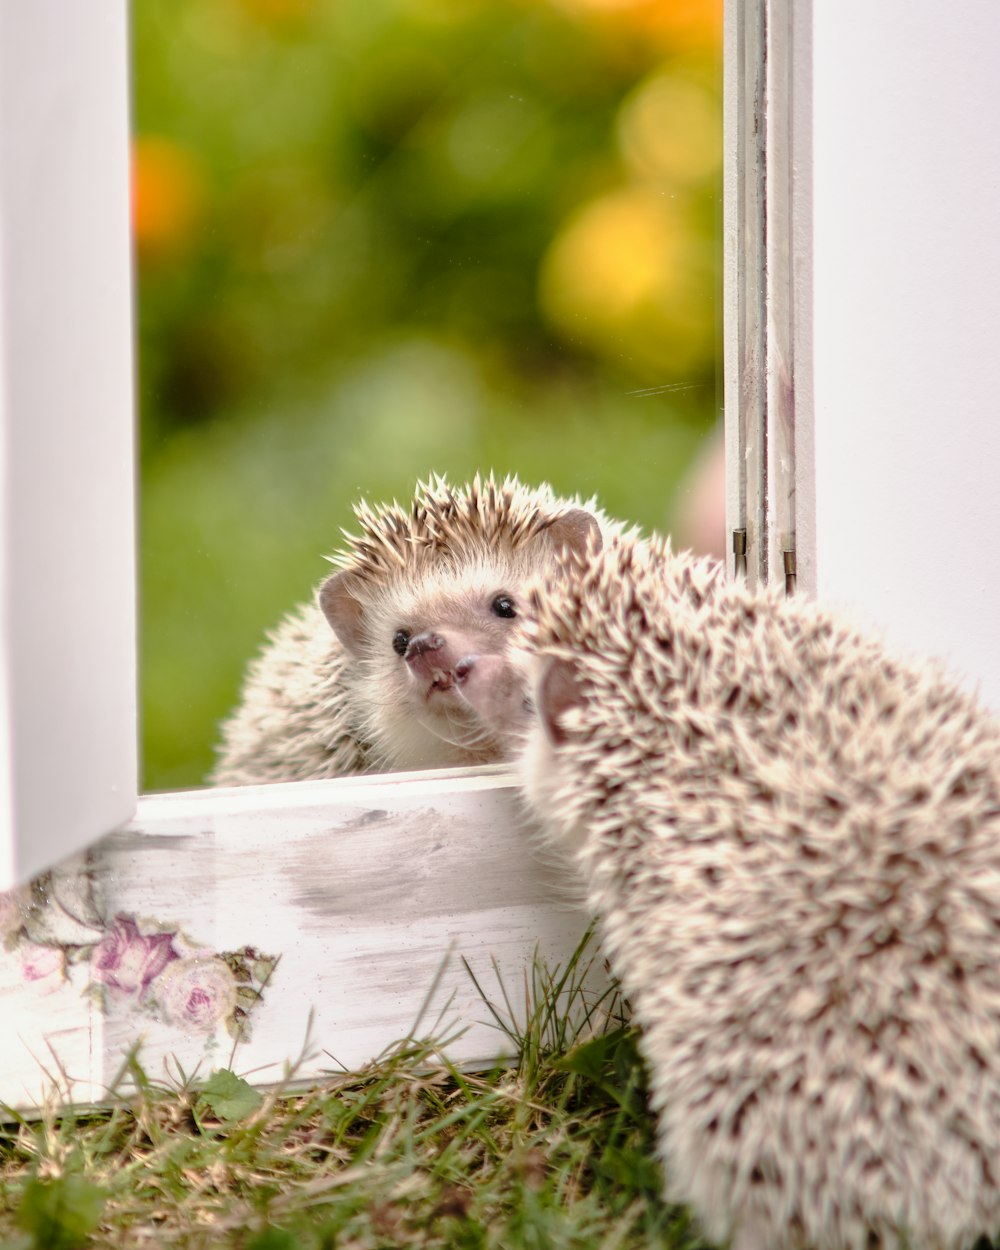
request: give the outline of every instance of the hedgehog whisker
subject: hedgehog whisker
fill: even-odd
[[[455,736],[451,736],[442,730],[438,725],[430,724],[426,726],[437,739],[448,744],[464,750],[472,750],[493,741],[493,736],[487,727],[478,722],[465,728],[450,721],[450,725],[455,731]]]
[[[437,739],[448,744],[464,750],[471,750],[492,740],[490,733],[482,728],[478,732],[452,737],[442,732],[435,727],[431,727],[431,731]]]

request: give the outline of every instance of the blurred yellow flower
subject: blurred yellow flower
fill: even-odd
[[[542,292],[544,306],[557,320],[566,321],[585,316],[608,322],[619,320],[658,291],[665,276],[676,270],[676,249],[684,236],[661,199],[643,189],[634,187],[620,190],[590,203],[570,220],[550,250],[543,267]]]
[[[630,168],[640,177],[678,184],[691,184],[710,178],[720,168],[722,153],[722,124],[719,96],[694,79],[671,72],[659,72],[646,78],[630,94],[621,107],[617,121],[619,147]]]
[[[714,330],[712,248],[693,233],[685,215],[665,196],[646,186],[623,187],[589,203],[568,221],[551,246],[543,262],[540,278],[540,301],[547,316],[569,339],[581,342],[610,357],[620,357],[659,374],[663,366],[692,368],[711,356]]]

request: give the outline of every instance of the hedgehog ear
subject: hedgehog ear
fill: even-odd
[[[567,740],[567,732],[561,721],[563,714],[575,706],[582,706],[584,698],[575,663],[569,659],[555,658],[548,662],[538,684],[536,699],[538,713],[551,741],[557,746]]]
[[[360,588],[357,578],[346,572],[339,572],[331,575],[320,586],[317,597],[319,605],[334,633],[348,652],[358,656],[363,648],[364,638],[363,627],[363,608],[359,592]]]
[[[589,544],[592,552],[598,552],[602,549],[603,541],[599,525],[595,517],[584,509],[572,509],[556,518],[544,532],[550,544],[556,551],[567,549],[581,558],[587,553]]]

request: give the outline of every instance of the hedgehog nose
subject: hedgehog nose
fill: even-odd
[[[405,652],[405,658],[407,662],[411,662],[428,652],[441,650],[445,645],[445,641],[441,636],[429,631],[411,637]]]
[[[466,679],[475,666],[476,660],[476,656],[466,656],[459,661],[454,667],[454,673],[456,681],[460,684]]]

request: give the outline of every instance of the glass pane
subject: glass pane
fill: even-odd
[[[235,703],[244,667],[270,628],[322,578],[356,499],[405,499],[433,471],[463,482],[478,471],[515,472],[526,482],[550,481],[559,494],[596,494],[609,514],[660,529],[680,524],[680,539],[722,549],[722,491],[717,444],[721,123],[721,0],[539,0],[134,0],[135,216],[138,261],[142,440],[142,669],[146,790],[197,785],[210,769],[218,723]],[[708,515],[709,539],[698,538],[698,515]]]

